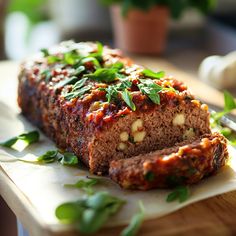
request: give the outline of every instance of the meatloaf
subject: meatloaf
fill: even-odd
[[[184,184],[193,184],[199,182],[203,177],[211,175],[217,171],[220,167],[224,166],[228,158],[227,141],[224,136],[218,133],[214,133],[212,134],[206,134],[200,137],[190,140],[181,142],[170,148],[167,148],[144,155],[140,155],[126,160],[115,160],[111,162],[109,171],[110,177],[122,187],[129,189],[135,189],[146,190],[156,188],[175,187],[173,186]]]
[[[89,168],[92,173],[103,174],[108,172],[110,162],[114,160],[125,159],[142,154],[172,146],[176,143],[211,132],[209,126],[209,114],[207,106],[196,100],[183,83],[166,74],[162,71],[156,72],[135,64],[128,58],[124,57],[118,49],[111,49],[98,43],[83,43],[65,42],[48,50],[44,49],[38,55],[25,61],[21,66],[21,70],[19,75],[18,102],[23,114],[33,123],[45,132],[60,148],[74,152]]]

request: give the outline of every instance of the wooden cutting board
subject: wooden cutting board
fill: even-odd
[[[232,235],[236,234],[236,192],[231,192],[196,203],[186,207],[176,212],[154,220],[145,221],[138,235],[152,236],[177,235]],[[0,170],[0,193],[9,206],[26,228],[33,235],[43,235],[41,236],[54,235],[67,236],[78,235],[78,233],[72,232],[68,234],[60,231],[60,229],[56,229],[52,232],[48,231],[45,225],[43,225],[34,208],[29,201],[1,169]],[[158,59],[152,58],[136,57],[135,61],[152,69],[157,70],[162,69],[173,75],[180,80],[184,81],[197,96],[207,102],[219,106],[223,106],[223,97],[221,93],[197,80],[197,79],[181,71],[165,61]],[[16,89],[11,85],[11,80],[16,76],[18,67],[17,63],[9,62],[0,63],[0,74],[1,72],[0,82],[1,86],[1,80],[10,79],[6,89],[6,95],[9,88],[10,89]],[[97,235],[101,236],[118,235],[123,227],[116,227],[114,228],[101,230]],[[9,104],[14,103],[14,97],[9,98]]]

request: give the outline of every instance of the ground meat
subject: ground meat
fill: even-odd
[[[81,96],[66,100],[66,95],[72,91],[74,84],[59,85],[73,76],[77,64],[73,62],[75,56],[79,56],[87,50],[92,55],[97,53],[96,43],[85,43],[79,44],[71,43],[69,47],[64,45],[51,50],[49,58],[40,55],[33,59],[28,60],[22,64],[19,76],[18,102],[23,114],[33,123],[45,132],[45,134],[55,141],[58,147],[72,151],[86,164],[92,173],[103,174],[108,172],[110,162],[114,160],[126,159],[136,155],[147,153],[155,150],[173,146],[175,143],[205,134],[210,133],[209,122],[209,114],[207,106],[194,99],[184,84],[169,76],[165,76],[159,79],[145,78],[142,73],[143,67],[134,64],[130,59],[123,57],[119,50],[111,49],[104,47],[103,52],[99,59],[100,65],[104,68],[118,62],[122,62],[124,66],[122,70],[122,80],[127,79],[131,85],[128,90],[136,109],[132,110],[123,99],[120,92],[115,98],[108,102],[106,88],[117,85],[118,79],[111,82],[98,81],[88,78],[82,88],[90,88]],[[148,80],[162,88],[158,93],[160,103],[154,103],[138,86],[141,80]],[[83,65],[86,71],[80,75],[76,76],[76,81],[81,81],[84,75],[93,73],[96,69],[94,62],[87,60]],[[75,50],[79,50],[78,54],[74,55]],[[70,54],[67,59],[68,49]],[[54,61],[49,63],[49,59]]]
[[[228,159],[227,142],[223,135],[216,133],[204,135],[196,139],[185,141],[177,144],[173,147],[149,153],[150,154],[141,155],[125,160],[117,160],[111,162],[109,172],[111,178],[123,188],[130,189],[135,189],[146,190],[156,188],[160,188],[173,187],[177,185],[198,183],[203,177],[214,174],[220,167],[224,166]]]

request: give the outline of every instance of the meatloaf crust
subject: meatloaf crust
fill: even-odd
[[[61,148],[74,152],[89,168],[92,173],[101,174],[108,172],[110,161],[129,158],[133,156],[172,146],[177,142],[210,132],[209,123],[209,114],[207,106],[197,101],[184,84],[170,76],[165,76],[162,72],[156,73],[135,64],[128,58],[124,57],[119,50],[110,48],[94,43],[81,43],[67,42],[49,50],[45,50],[34,58],[26,60],[21,66],[21,71],[19,75],[18,102],[23,114],[33,123],[41,129]]]
[[[221,167],[225,165],[228,159],[227,142],[223,135],[217,133],[207,134],[191,141],[186,141],[177,144],[173,147],[150,153],[145,155],[141,155],[125,160],[111,161],[109,172],[111,178],[123,188],[130,189],[135,189],[146,190],[156,188],[174,187],[174,186],[182,184],[193,184],[199,182],[202,178],[213,174]]]

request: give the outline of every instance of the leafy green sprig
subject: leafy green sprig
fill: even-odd
[[[128,226],[121,232],[120,236],[135,236],[138,232],[144,220],[145,213],[143,204],[140,200],[139,205],[139,212],[134,215],[131,220]]]
[[[38,131],[31,131],[19,135],[8,140],[0,143],[0,147],[1,146],[18,150],[17,146],[18,146],[19,143],[19,146],[23,147],[23,149],[25,148],[31,144],[39,141],[39,138],[40,136]]]
[[[99,192],[93,195],[92,195],[85,199],[79,200],[75,202],[70,202],[62,204],[56,208],[55,214],[58,219],[63,222],[69,224],[74,224],[76,228],[79,232],[87,234],[95,233],[106,223],[110,216],[114,214],[119,211],[119,210],[125,202],[124,200],[118,198],[113,196],[106,192]]]
[[[168,202],[172,202],[176,200],[177,200],[181,203],[185,201],[189,198],[190,192],[189,194],[189,190],[187,186],[179,186],[177,187],[167,196],[166,201]]]
[[[211,123],[211,127],[212,129],[217,131],[224,135],[229,141],[231,145],[236,146],[236,135],[230,128],[222,126],[221,121],[222,117],[230,113],[234,110],[236,109],[236,103],[234,98],[228,91],[224,91],[224,109],[223,111],[211,113],[211,120],[210,118]]]

